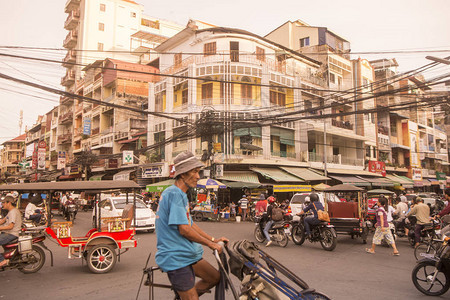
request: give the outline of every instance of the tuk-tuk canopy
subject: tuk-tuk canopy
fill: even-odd
[[[387,194],[391,195],[392,194],[396,194],[393,192],[388,190],[382,189],[375,189],[368,191],[367,194]]]
[[[355,192],[364,191],[364,189],[360,188],[350,184],[337,184],[339,185],[332,186],[323,190],[325,192]]]
[[[50,182],[27,183],[4,185],[0,185],[0,191],[11,191],[26,192],[49,191],[77,191],[75,190],[84,191],[96,190],[100,191],[102,190],[123,189],[139,189],[140,187],[136,182],[132,181],[123,181],[106,180],[102,181],[72,181]]]

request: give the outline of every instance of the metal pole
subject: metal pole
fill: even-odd
[[[97,231],[100,232],[101,232],[101,209],[99,207],[99,202],[101,193],[98,193],[96,199],[95,207],[96,211],[96,217]]]
[[[136,189],[133,188],[133,211],[134,219],[133,217],[134,224],[134,228],[136,228],[136,221],[137,217],[136,216]],[[127,194],[128,196],[128,193]]]
[[[326,178],[327,176],[327,134],[326,121],[326,117],[324,120],[324,148],[323,152],[324,158],[323,157],[324,169],[324,174]]]

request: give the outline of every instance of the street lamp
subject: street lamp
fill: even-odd
[[[432,61],[445,64],[450,65],[450,61],[449,59],[450,57],[444,58],[446,59],[432,56],[426,56],[425,58],[429,60],[433,60]]]

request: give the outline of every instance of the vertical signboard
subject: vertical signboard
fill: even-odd
[[[91,135],[91,118],[89,117],[85,117],[83,121],[83,134],[86,135]]]
[[[34,150],[32,156],[32,169],[36,170],[37,169],[38,161],[38,144],[34,144]]]
[[[60,170],[65,168],[66,166],[66,153],[63,151],[59,151],[58,154],[57,169]]]
[[[38,143],[37,158],[37,170],[45,170],[46,151],[46,147],[47,145],[45,141],[41,141]]]
[[[133,164],[133,153],[132,149],[131,151],[126,150],[128,151],[123,151],[123,158],[122,163],[125,164]]]

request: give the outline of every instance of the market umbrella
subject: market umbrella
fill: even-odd
[[[222,188],[226,188],[226,185],[217,180],[209,178],[203,178],[205,179],[200,179],[197,183],[197,187],[200,188],[213,189]]]
[[[388,190],[382,189],[374,189],[369,191],[368,190],[367,194],[394,194],[394,192]]]
[[[313,189],[317,191],[321,191],[325,190],[325,189],[330,187],[330,186],[324,183],[322,183],[312,186]]]

